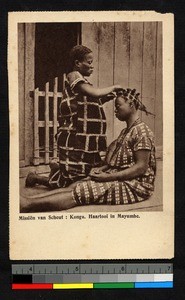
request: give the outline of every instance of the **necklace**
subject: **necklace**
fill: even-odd
[[[120,145],[121,147],[123,143],[127,134],[130,130],[130,129],[136,125],[140,122],[140,118],[139,117],[130,125],[132,126],[125,128],[127,129],[123,129],[125,130],[123,134],[122,132],[120,139],[119,140],[119,136],[117,142],[116,141],[116,146],[112,153],[110,160],[110,162],[118,151],[120,147]]]
[[[141,121],[140,120],[139,116],[130,126],[126,128],[126,131],[128,131],[134,126],[139,122],[137,121]]]

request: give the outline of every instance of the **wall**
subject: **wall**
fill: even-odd
[[[146,116],[145,113],[140,113],[141,118],[148,124],[155,134],[157,146],[162,146],[162,58],[162,22],[128,22],[108,23],[104,23],[82,23],[82,44],[92,49],[94,56],[94,73],[91,78],[94,86],[103,87],[115,84],[120,84],[125,88],[129,87],[137,89],[141,94],[142,101],[146,106],[148,110],[155,114],[155,116]],[[114,104],[110,102],[104,105],[107,117],[108,129],[107,127],[108,144],[117,136],[124,124],[115,119],[114,114]]]
[[[81,34],[82,43],[92,49],[94,54],[94,66],[95,70],[91,79],[94,86],[103,87],[114,84],[120,84],[124,87],[132,87],[137,89],[141,94],[142,100],[149,111],[153,112],[157,116],[147,116],[143,112],[140,117],[148,124],[155,133],[157,146],[162,146],[162,130],[163,126],[162,119],[162,23],[150,22],[141,23],[137,22],[120,22],[118,23],[82,23]],[[18,29],[19,81],[19,116],[20,166],[31,165],[33,158],[33,101],[29,93],[34,90],[35,84],[35,24],[30,23],[19,24]],[[108,144],[114,139],[125,125],[114,118],[114,103],[109,101],[105,106],[108,128],[107,130]]]
[[[34,60],[35,38],[35,24],[27,23],[28,24],[19,23],[18,26],[18,62],[19,60],[18,69],[19,97],[19,152],[20,166],[30,165],[33,159],[33,100],[30,96],[30,91],[34,91]]]
[[[20,166],[23,167],[32,164],[34,159],[33,154],[34,135],[33,120],[33,99],[31,96],[30,92],[34,91],[35,87],[39,87],[40,90],[44,90],[45,84],[47,82],[53,83],[56,76],[60,78],[59,83],[59,87],[61,90],[61,79],[63,79],[63,73],[65,72],[66,62],[69,50],[73,46],[80,41],[80,23],[45,23],[47,24],[39,23],[18,23],[18,70],[19,92],[19,154]],[[44,116],[44,107],[41,102],[42,115]],[[44,140],[40,134],[40,145],[43,141]],[[52,89],[53,85],[49,87]]]

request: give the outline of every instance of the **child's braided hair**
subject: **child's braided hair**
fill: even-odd
[[[123,97],[125,100],[129,100],[131,102],[129,103],[134,103],[136,109],[138,110],[138,109],[145,112],[147,116],[149,114],[155,116],[154,114],[148,111],[147,110],[145,105],[140,101],[139,97],[140,93],[136,93],[136,89],[132,89],[129,88],[125,89],[121,89],[116,93],[118,98],[119,96]]]

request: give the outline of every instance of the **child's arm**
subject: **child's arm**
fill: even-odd
[[[99,174],[91,174],[92,181],[93,180],[102,182],[120,180],[118,181],[130,180],[136,178],[136,177],[144,175],[148,167],[149,159],[150,155],[150,151],[148,150],[139,150],[135,152],[136,162],[133,166],[124,170],[113,173],[109,173],[103,172]]]
[[[75,86],[75,91],[84,95],[90,96],[96,98],[102,97],[107,95],[118,90],[122,89],[123,88],[119,85],[116,85],[104,88],[95,88],[89,84],[85,83],[78,83],[76,87]]]

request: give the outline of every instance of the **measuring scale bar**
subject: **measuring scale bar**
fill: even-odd
[[[112,263],[108,264],[88,264],[12,264],[12,275],[19,274],[25,274],[23,275],[30,274],[168,274],[173,273],[173,265],[169,263],[153,264],[155,263],[143,263],[139,264],[139,263],[134,264],[134,263],[123,264],[119,263],[115,264]]]
[[[108,282],[104,283],[78,283],[58,284],[40,284],[12,284],[12,289],[15,290],[19,290],[48,289],[50,290],[55,289],[115,289],[132,288],[130,289],[139,288],[173,288],[173,282],[139,282],[133,283],[129,282],[125,283],[119,282],[121,283],[115,282]]]
[[[12,289],[75,289],[79,288],[84,289],[113,288],[173,288],[173,264],[162,264],[44,264],[28,265],[24,264],[20,265],[12,265],[12,278],[13,280]]]
[[[77,274],[64,274],[66,275],[52,274],[42,275],[38,274],[35,274],[31,275],[13,275],[13,283],[68,283],[77,283],[102,282],[166,282],[173,281],[173,274],[101,274],[103,275],[97,274],[87,274],[83,275]]]

